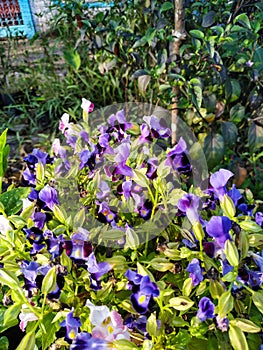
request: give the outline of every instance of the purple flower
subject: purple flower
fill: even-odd
[[[106,262],[103,262],[97,263],[96,258],[93,252],[89,255],[89,256],[86,263],[88,272],[90,273],[91,287],[92,289],[97,290],[101,288],[100,283],[100,281],[99,281],[102,276],[111,270],[111,265]]]
[[[213,216],[207,224],[206,227],[206,232],[207,232],[209,236],[213,237],[218,245],[222,248],[224,248],[225,241],[228,239],[232,240],[231,239],[229,232],[232,226],[232,222],[231,221],[228,217],[224,216]]]
[[[190,274],[190,278],[192,278],[192,285],[195,286],[196,286],[204,279],[201,267],[200,268],[200,263],[198,259],[194,258],[191,262],[186,269]]]
[[[146,329],[147,318],[145,315],[141,315],[136,319],[134,315],[130,315],[127,319],[126,317],[125,323],[124,321],[125,324],[129,329],[136,330],[146,335],[148,333]]]
[[[203,297],[200,301],[198,306],[199,308],[197,314],[197,316],[200,320],[202,322],[209,318],[213,318],[214,316],[214,305],[208,297]]]
[[[122,186],[123,194],[126,200],[128,200],[130,198],[131,194],[132,186],[132,181],[130,180],[126,180],[128,181],[124,181],[122,184]]]
[[[96,160],[96,153],[97,153],[96,149],[94,145],[92,145],[92,149],[91,151],[87,149],[84,150],[79,153],[80,163],[79,168],[81,171],[84,167],[88,166],[91,171],[94,169]]]
[[[234,267],[230,265],[227,259],[223,259],[225,260],[221,260],[222,270],[223,276],[227,274],[232,271],[233,271]]]
[[[109,348],[109,343],[102,339],[93,338],[89,333],[85,332],[80,332],[82,333],[78,333],[76,337],[73,341],[70,347],[70,350],[108,350]]]
[[[262,273],[263,271],[263,259],[262,255],[257,254],[251,251],[249,251],[249,254],[253,259],[256,264],[259,268]]]
[[[263,213],[261,212],[257,212],[255,215],[255,220],[257,224],[263,228]]]
[[[193,194],[189,193],[189,194],[182,195],[184,196],[178,201],[177,205],[178,209],[185,213],[190,222],[193,224],[198,221],[199,221],[198,206],[199,208],[200,197],[197,196]]]
[[[27,155],[29,156],[24,157],[25,162],[26,160],[27,165],[30,170],[34,170],[37,163],[42,163],[43,165],[50,164],[53,162],[53,158],[51,158],[48,154],[44,152],[39,149],[33,149],[33,154]]]
[[[51,255],[51,260],[52,260],[61,255],[63,251],[63,249],[65,242],[62,234],[57,237],[55,236],[54,235],[51,230],[46,230],[43,234],[47,245],[47,249],[48,251]]]
[[[226,185],[229,179],[234,175],[231,171],[225,169],[221,169],[210,176],[210,182],[217,197],[221,200],[222,200],[224,195],[227,193],[226,189]]]
[[[143,314],[147,312],[149,308],[150,304],[153,300],[153,298],[159,296],[159,290],[156,284],[150,281],[149,276],[142,276],[130,270],[129,270],[124,274],[129,280],[128,288],[133,290],[130,299],[132,303],[133,307],[138,313]]]
[[[188,152],[186,143],[182,137],[181,137],[178,142],[167,155],[167,159],[165,163],[166,165],[170,165],[175,171],[177,171],[182,174],[188,174],[192,169],[192,167],[187,156]]]
[[[44,165],[49,164],[53,162],[53,158],[50,158],[48,154],[44,152],[39,149],[33,149],[33,154],[37,159],[38,162],[43,164]]]
[[[143,119],[146,123],[147,124],[143,123],[141,126],[141,135],[139,138],[139,143],[141,144],[145,142],[152,141],[155,137],[156,139],[163,138],[168,138],[171,134],[171,130],[168,128],[166,123],[164,119],[160,119],[153,115],[151,116],[147,116],[143,117]]]
[[[124,114],[124,110],[120,110],[122,111],[118,111],[116,114],[112,114],[108,119],[108,123],[110,124],[110,132],[117,131],[117,139],[120,140],[122,139],[125,134],[125,131],[128,129],[132,128],[132,124],[128,122],[127,121]]]
[[[31,168],[27,168],[23,171],[22,175],[25,181],[27,181],[28,184],[32,185],[36,185],[36,177],[35,173],[31,170],[29,169]]]
[[[65,241],[63,245],[66,251],[66,254],[72,259],[78,263],[80,263],[85,260],[87,260],[92,251],[92,245],[88,240],[88,233],[86,230],[83,232],[79,232],[75,233],[71,236],[71,240]]]
[[[254,271],[250,270],[244,266],[238,270],[238,280],[252,288],[256,288],[257,289],[262,285],[263,281],[263,273],[258,271]]]
[[[41,266],[37,263],[33,261],[29,262],[27,261],[23,261],[21,265],[21,270],[24,277],[24,279],[25,283],[23,287],[27,292],[28,293],[28,297],[32,297],[33,293],[35,289],[41,288],[41,284],[43,277],[47,273],[50,268],[50,266],[49,265],[45,265]]]
[[[52,187],[48,185],[46,185],[39,193],[39,199],[43,202],[45,203],[46,207],[47,207],[52,210],[54,209],[54,205],[59,204],[57,197],[57,191]]]
[[[44,242],[44,238],[43,233],[39,228],[35,227],[31,227],[30,229],[24,229],[22,230],[26,233],[26,237],[32,245],[33,246],[31,251],[30,252],[31,255],[33,255],[37,253],[42,250],[45,246]]]
[[[152,158],[148,159],[147,166],[147,171],[146,176],[150,179],[152,180],[157,177],[158,160],[158,158],[154,157],[156,158]]]
[[[106,221],[105,220],[110,223],[111,222],[116,219],[116,214],[111,210],[107,202],[103,202],[99,204],[99,208],[98,213],[101,214],[99,217],[102,221]]]
[[[125,274],[125,275],[129,281],[128,286],[129,289],[132,289],[133,287],[134,286],[139,286],[143,278],[143,276],[134,271],[133,271],[129,269]]]
[[[140,216],[145,220],[149,220],[151,216],[152,210],[152,204],[151,202],[147,200],[140,208],[139,211]]]
[[[120,174],[126,176],[133,177],[133,172],[131,168],[126,164],[126,162],[130,154],[130,143],[126,142],[122,142],[115,150],[115,154],[116,154],[114,159],[117,164],[117,165],[114,171],[114,174]]]
[[[208,257],[213,258],[214,256],[215,250],[215,246],[213,242],[205,242],[203,245],[203,249],[205,253],[206,253]]]
[[[35,166],[38,162],[38,161],[37,157],[32,154],[27,155],[29,156],[24,157],[24,161],[27,163],[27,167],[31,170],[33,170],[31,171],[35,170]]]
[[[240,192],[236,187],[235,184],[232,187],[232,189],[228,191],[228,194],[229,196],[232,200],[235,206],[237,206],[238,202],[242,197],[242,196]]]
[[[33,188],[31,188],[31,191],[29,195],[28,194],[28,199],[32,201],[35,201],[36,200],[37,202],[38,198],[39,192],[37,191]]]
[[[100,181],[99,186],[100,192],[97,192],[96,197],[96,198],[100,199],[104,199],[109,196],[109,195],[111,191],[109,186],[107,182],[105,181]]]
[[[240,203],[242,204],[238,205],[238,209],[245,215],[251,216],[253,215],[253,211],[255,207],[254,205],[248,205],[244,203]]]
[[[73,310],[67,314],[66,319],[59,325],[66,328],[66,335],[65,339],[69,341],[71,341],[76,338],[80,325],[81,327],[81,322],[79,318],[80,317],[74,317],[73,314]]]
[[[43,229],[44,225],[46,221],[46,214],[41,212],[35,212],[32,216],[32,218],[34,222],[36,227],[40,229],[40,230]]]

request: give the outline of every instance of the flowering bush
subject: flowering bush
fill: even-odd
[[[141,125],[127,121],[123,110],[111,115],[106,123],[91,132],[88,123],[89,114],[93,109],[93,104],[83,98],[83,121],[79,124],[70,123],[68,114],[63,115],[59,128],[67,141],[64,147],[57,138],[52,145],[53,156],[36,149],[25,160],[27,166],[23,173],[24,187],[12,188],[0,195],[0,238],[1,260],[0,277],[2,302],[0,312],[2,332],[17,324],[25,334],[17,349],[82,349],[209,349],[259,349],[261,345],[263,302],[263,258],[261,251],[263,244],[263,217],[249,190],[241,191],[229,183],[234,175],[224,168],[211,175],[207,189],[202,182],[199,187],[193,186],[191,180],[193,171],[185,140],[181,137],[173,148],[169,144],[170,130],[163,120],[153,115],[144,117]],[[3,349],[9,347],[3,336],[0,340]]]

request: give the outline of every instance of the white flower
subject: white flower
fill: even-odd
[[[59,123],[59,130],[62,131],[63,135],[64,133],[66,137],[69,131],[70,131],[71,127],[73,124],[69,122],[69,114],[65,113],[64,113],[61,118],[60,122]]]
[[[102,339],[111,342],[118,339],[123,339],[130,340],[130,336],[127,327],[123,325],[123,321],[121,316],[118,312],[114,311],[110,311],[107,306],[96,306],[89,301],[91,300],[87,300],[86,305],[90,310],[90,321],[93,326],[95,326],[92,331],[92,337]]]
[[[28,309],[26,304],[23,304],[21,313],[19,315],[20,323],[19,325],[20,329],[24,332],[28,322],[34,321],[39,319],[38,318],[33,312],[32,312]]]
[[[84,115],[86,115],[91,112],[92,112],[94,108],[94,104],[90,101],[84,98],[82,98],[82,102],[81,107],[83,109]]]
[[[0,230],[1,234],[6,235],[6,234],[9,230],[13,230],[12,229],[9,223],[9,220],[2,215],[0,215]]]
[[[28,198],[24,198],[22,199],[23,205],[22,211],[23,211],[29,207],[32,206],[32,200],[31,202]]]

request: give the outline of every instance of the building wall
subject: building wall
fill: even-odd
[[[48,6],[50,5],[51,1],[49,0],[29,0],[30,5],[32,13],[32,15],[36,31],[43,31],[47,30],[48,26],[48,23],[52,15],[50,11]]]

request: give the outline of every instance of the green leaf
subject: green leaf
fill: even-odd
[[[3,154],[3,175],[4,175],[7,169],[8,163],[8,156],[10,151],[10,147],[11,146],[7,145],[4,147]]]
[[[125,247],[135,250],[139,247],[140,243],[139,238],[137,233],[129,227],[126,230],[126,240]]]
[[[184,296],[189,297],[189,295],[190,295],[193,288],[192,278],[190,277],[186,279],[185,280],[183,284],[182,292]]]
[[[181,311],[185,311],[191,308],[194,304],[194,303],[190,298],[183,296],[179,296],[181,297],[175,297],[170,299],[169,302],[170,305],[177,310]]]
[[[239,223],[240,226],[244,231],[253,233],[262,232],[263,234],[263,232],[262,228],[253,221],[243,221]]]
[[[253,122],[252,122],[249,128],[248,133],[248,137],[249,147],[251,151],[252,152],[256,150],[257,149],[261,149],[263,146],[263,127]]]
[[[7,133],[8,129],[5,129],[0,136],[0,177],[3,177],[4,175],[4,150],[6,146],[6,141]]]
[[[39,331],[36,335],[36,338],[42,337],[42,350],[46,350],[57,338],[56,337],[56,333],[60,328],[60,326],[58,322],[53,322],[57,314],[53,313],[49,313],[43,317],[42,323],[47,333],[43,333],[41,329]]]
[[[240,84],[237,80],[233,79],[228,79],[226,80],[225,89],[225,95],[227,102],[228,102],[230,103],[235,101],[240,98],[241,90]]]
[[[224,292],[225,291],[224,288],[220,282],[216,280],[210,280],[209,286],[209,290],[212,297],[212,298],[217,299],[221,298],[220,297]]]
[[[240,252],[240,258],[241,260],[245,258],[246,258],[249,248],[249,238],[247,232],[246,232],[243,230],[242,229],[239,235],[238,248]]]
[[[56,272],[56,268],[54,265],[47,273],[44,278],[42,282],[42,286],[41,290],[43,294],[47,294],[54,290],[56,286],[56,280],[57,276]]]
[[[229,329],[229,336],[231,344],[234,350],[249,350],[245,335],[244,335],[243,331],[239,328],[230,324]]]
[[[202,27],[209,27],[214,24],[215,20],[216,12],[214,11],[209,11],[208,13],[203,16],[202,21]]]
[[[218,313],[220,318],[222,318],[226,316],[229,312],[231,312],[234,306],[234,299],[230,291],[227,291],[223,293],[222,294],[219,298],[218,305]]]
[[[227,239],[225,243],[224,249],[226,257],[231,266],[237,267],[239,264],[239,257],[238,250],[234,242]]]
[[[6,285],[10,287],[11,289],[15,289],[19,288],[19,281],[15,274],[11,271],[8,270],[4,268],[1,268],[0,271],[0,282],[2,285]]]
[[[5,311],[4,318],[4,326],[13,321],[14,320],[16,320],[18,315],[19,314],[22,307],[22,304],[18,303],[14,303],[13,305],[9,306],[7,310]]]
[[[174,266],[175,265],[165,258],[153,258],[149,263],[153,269],[154,269],[161,272],[165,272],[171,270]]]
[[[26,220],[22,217],[18,215],[12,215],[7,218],[14,224],[14,225],[17,229],[21,229],[22,228],[27,224]]]
[[[146,89],[147,91],[147,87],[151,79],[151,76],[147,75],[142,75],[138,77],[138,86],[139,90],[142,95],[145,95]]]
[[[189,32],[192,37],[199,39],[204,39],[204,33],[198,30],[190,30]]]
[[[157,323],[156,316],[153,312],[148,319],[147,321],[146,328],[146,329],[150,335],[151,336],[157,336],[158,332],[158,327]]]
[[[16,349],[17,350],[34,350],[35,348],[35,334],[34,332],[30,332],[25,335]]]
[[[248,29],[251,29],[250,21],[248,17],[245,13],[241,13],[241,14],[235,17],[234,23],[238,22],[239,23],[244,27]]]
[[[237,104],[231,108],[230,111],[230,117],[231,121],[235,123],[235,124],[239,123],[244,119],[245,115],[245,107],[240,104]]]
[[[56,205],[54,205],[53,212],[57,220],[63,224],[66,222],[67,218],[67,214],[65,210],[63,208]]]
[[[5,211],[8,216],[10,215],[17,214],[18,211],[22,208],[23,204],[23,203],[22,199],[27,197],[31,191],[31,189],[29,188],[24,188],[20,187],[22,188],[16,188],[6,192],[0,195],[0,202],[4,205]]]
[[[147,176],[141,171],[137,169],[134,169],[133,171],[134,175],[133,180],[139,185],[143,187],[147,187],[149,184],[149,180]]]
[[[254,63],[254,64],[253,68],[258,70],[259,73],[262,73],[263,69],[263,48],[261,47],[260,47],[255,50],[252,60]]]
[[[22,219],[23,218],[26,221],[30,218],[33,213],[35,208],[35,204],[33,202],[32,204],[25,208],[20,215]]]
[[[118,240],[122,238],[125,234],[122,230],[118,229],[111,229],[109,230],[108,230],[101,235],[102,240]]]
[[[74,218],[73,223],[74,228],[77,229],[80,227],[82,227],[85,221],[85,209],[83,208],[81,208],[77,213]]]
[[[43,165],[40,161],[38,164],[37,162],[36,169],[36,176],[37,182],[41,184],[44,180],[45,176],[45,170]]]
[[[229,197],[226,193],[221,201],[220,199],[220,205],[223,211],[224,215],[228,216],[231,219],[235,216],[236,212],[236,208],[233,201],[230,196]]]
[[[141,47],[145,45],[147,43],[147,39],[144,37],[143,37],[139,39],[134,43],[133,48]]]
[[[133,79],[137,78],[141,76],[148,75],[150,75],[150,72],[146,70],[142,69],[138,69],[140,70],[135,71],[131,77],[131,79]]]
[[[164,2],[161,7],[160,12],[164,12],[170,10],[170,9],[174,9],[174,6],[172,2]]]
[[[3,350],[8,350],[9,348],[9,342],[7,337],[5,336],[4,336],[0,338],[0,349]]]
[[[119,350],[137,350],[138,348],[135,344],[125,339],[121,339],[119,340],[115,340],[113,344],[114,348],[114,349]]]
[[[78,71],[80,67],[81,63],[81,60],[80,56],[78,52],[73,50],[68,50],[70,51],[64,51],[64,57],[66,61],[73,69],[73,70]]]
[[[224,154],[224,140],[222,136],[223,135],[217,134],[209,133],[206,137],[204,141],[204,151],[209,169],[213,169],[214,167],[220,163],[223,158]]]
[[[259,311],[263,314],[263,295],[262,291],[257,291],[259,292],[254,292],[252,295],[252,300],[255,305]]]
[[[221,125],[222,135],[224,139],[224,144],[230,147],[234,146],[236,142],[238,134],[238,130],[236,126],[233,122],[225,122],[223,121]]]
[[[263,234],[255,233],[256,234],[252,234],[248,236],[248,238],[249,246],[254,247],[259,247],[263,245]]]
[[[231,324],[239,328],[244,332],[251,333],[257,333],[261,331],[261,328],[251,321],[246,319],[239,318],[235,318],[235,319],[230,321],[230,325]]]

